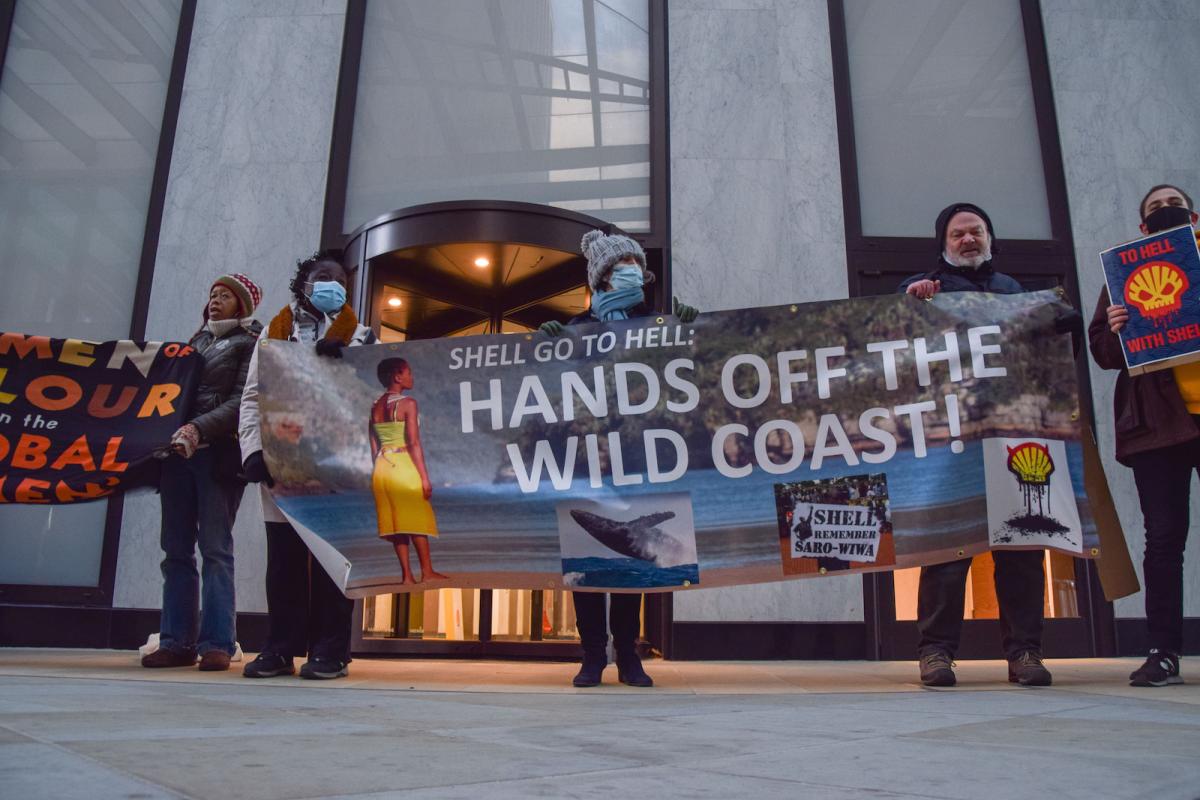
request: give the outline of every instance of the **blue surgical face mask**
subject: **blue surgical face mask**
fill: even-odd
[[[616,267],[611,275],[610,282],[612,290],[618,290],[638,288],[644,286],[644,277],[641,268],[634,264],[621,264]]]
[[[334,281],[317,281],[312,284],[312,290],[309,295],[309,299],[313,306],[322,313],[329,314],[340,309],[345,305],[347,296],[345,288],[341,284]]]

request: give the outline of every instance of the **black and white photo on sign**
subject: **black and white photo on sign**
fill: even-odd
[[[629,588],[696,584],[699,580],[693,516],[690,494],[685,493],[666,493],[602,500],[573,499],[556,504],[564,583],[570,586],[604,585]]]
[[[1031,438],[992,438],[983,440],[986,492],[990,546],[1049,546],[1081,552],[1083,540],[1082,527],[1075,499],[1065,441]]]
[[[794,507],[791,530],[793,557],[830,557],[844,560],[870,563],[875,561],[879,548],[882,523],[881,515],[872,507],[799,502]]]

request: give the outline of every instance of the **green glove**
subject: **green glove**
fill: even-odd
[[[697,317],[699,313],[698,309],[680,302],[678,298],[674,296],[672,306],[672,313],[682,322],[686,324],[694,321]]]
[[[553,320],[543,323],[539,328],[540,331],[551,337],[556,337],[562,334],[564,327],[563,323]]]

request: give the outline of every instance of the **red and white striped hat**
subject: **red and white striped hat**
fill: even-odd
[[[251,316],[261,301],[262,295],[261,289],[246,275],[238,273],[231,273],[217,278],[210,288],[220,285],[229,289],[239,301],[239,310],[237,315],[239,319]],[[204,310],[204,319],[208,320],[208,305],[206,302]]]

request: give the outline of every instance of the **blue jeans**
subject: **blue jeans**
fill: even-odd
[[[160,484],[162,517],[161,546],[165,555],[161,567],[164,580],[159,647],[170,650],[203,654],[211,650],[220,650],[233,655],[236,635],[236,617],[232,528],[244,489],[243,485],[216,481],[212,476],[213,448],[202,448],[187,460],[173,454],[164,461]],[[195,553],[198,544],[202,558],[203,596],[201,600]]]

